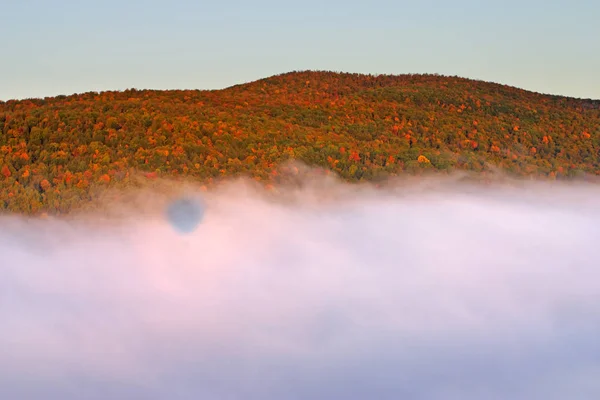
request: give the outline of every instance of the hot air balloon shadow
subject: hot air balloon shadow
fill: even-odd
[[[202,220],[204,216],[205,207],[202,201],[196,198],[184,197],[171,202],[167,207],[166,212],[167,219],[173,228],[179,232],[186,234],[195,231]]]

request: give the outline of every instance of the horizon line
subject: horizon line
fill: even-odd
[[[129,91],[173,92],[193,91],[206,92],[216,92],[251,84],[276,77],[287,75],[305,73],[331,73],[341,75],[351,75],[381,77],[425,76],[448,78],[478,82],[501,86],[543,96],[554,97],[573,100],[582,101],[600,102],[600,98],[588,98],[542,92],[495,81],[488,80],[457,75],[452,75],[437,73],[423,72],[419,73],[415,72],[395,74],[385,73],[375,73],[353,72],[328,70],[309,69],[305,70],[290,70],[286,72],[279,73],[214,89],[186,88],[162,89],[128,87],[120,89],[112,89],[81,91],[68,94],[64,93],[39,97],[31,97],[13,98],[5,100],[0,99],[0,104],[14,102],[51,99],[72,97],[87,94],[122,93]]]

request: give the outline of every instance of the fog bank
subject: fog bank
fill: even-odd
[[[0,217],[0,398],[7,399],[474,399],[600,399],[600,186],[539,183],[481,186],[441,181],[381,190],[337,183],[300,189],[278,188],[280,197],[258,191],[240,181],[203,195],[207,209],[198,230],[185,236],[172,229],[157,203],[142,212],[129,209],[118,218],[27,219],[20,217]]]

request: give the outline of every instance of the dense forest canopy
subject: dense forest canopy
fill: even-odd
[[[332,171],[347,181],[371,181],[402,173],[420,174],[429,171],[471,170],[479,172],[497,168],[518,176],[538,176],[552,179],[573,177],[584,173],[600,175],[600,101],[539,94],[503,85],[461,78],[435,75],[372,75],[311,71],[287,73],[217,91],[183,90],[127,90],[0,102],[0,210],[25,213],[65,213],[88,201],[105,188],[132,185],[132,176],[141,171],[149,179],[160,177],[189,177],[209,184],[222,177],[246,175],[267,183],[277,174],[277,167],[287,160],[298,160],[309,165]]]

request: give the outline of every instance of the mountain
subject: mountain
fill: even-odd
[[[404,172],[414,174],[436,171],[468,170],[482,172],[498,168],[512,175],[545,177],[551,179],[574,177],[582,173],[600,175],[600,101],[540,94],[504,85],[456,77],[433,75],[376,75],[307,71],[287,73],[217,91],[185,90],[135,90],[95,92],[50,98],[0,102],[0,210],[24,213],[67,212],[93,198],[105,188],[131,185],[137,170],[149,177],[189,177],[209,183],[220,177],[247,175],[268,183],[274,176],[280,163],[292,159],[332,171],[349,181],[376,180]]]

